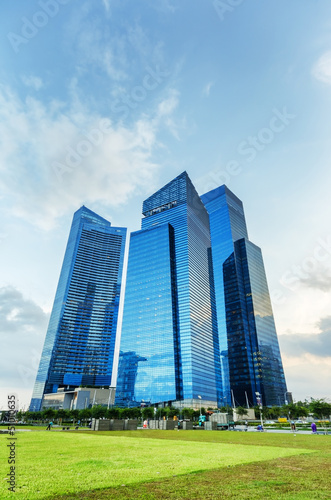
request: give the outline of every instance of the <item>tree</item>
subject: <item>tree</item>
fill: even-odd
[[[169,410],[168,414],[168,418],[172,418],[178,414],[178,409],[173,407],[170,407]]]
[[[330,416],[331,414],[331,404],[327,403],[324,399],[314,399],[312,398],[310,403],[309,406],[310,411],[314,414],[315,418],[324,419]]]
[[[240,418],[243,418],[246,414],[246,416],[248,415],[248,411],[247,408],[246,408],[242,406],[239,406],[235,409],[237,414]]]
[[[193,418],[194,413],[194,409],[190,408],[184,408],[182,411],[183,418],[192,420]]]
[[[91,415],[94,418],[99,419],[105,417],[107,412],[107,408],[106,407],[101,405],[97,405],[92,408]]]
[[[106,417],[110,419],[119,419],[120,417],[120,408],[116,407],[112,407],[114,408],[110,408],[107,410]]]
[[[134,407],[130,408],[125,408],[119,409],[119,412],[120,418],[131,419],[140,418],[141,416],[141,408],[139,407]]]
[[[70,411],[70,415],[73,420],[73,425],[74,423],[74,422],[78,420],[79,416],[79,411],[78,409],[74,409]]]
[[[57,412],[57,417],[58,421],[60,418],[63,422],[67,416],[67,410],[61,409],[60,408]]]
[[[142,409],[142,413],[143,417],[144,420],[149,419],[155,418],[154,417],[154,408],[148,407],[146,407]]]
[[[194,420],[198,420],[200,415],[200,411],[198,410],[193,410],[192,419]]]
[[[52,420],[54,417],[56,413],[54,409],[52,408],[47,408],[49,409],[45,409],[41,412],[42,414],[42,418],[48,420]]]
[[[140,419],[141,417],[141,408],[139,407],[134,407],[132,408],[131,409],[131,413],[130,418],[135,419]]]
[[[86,421],[91,418],[91,410],[90,408],[87,408],[79,410],[79,418],[82,422]]]
[[[277,406],[272,406],[269,410],[269,414],[270,418],[279,418],[281,416],[282,412],[282,411],[281,407]]]
[[[301,406],[303,405],[299,402],[296,403],[297,409],[297,413],[298,417],[307,417],[309,414],[309,408],[305,406]]]

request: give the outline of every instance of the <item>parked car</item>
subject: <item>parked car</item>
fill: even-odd
[[[295,423],[296,424],[304,424],[305,422],[299,419],[300,420],[296,420]]]
[[[265,424],[275,424],[275,421],[271,420],[267,420],[266,419]]]

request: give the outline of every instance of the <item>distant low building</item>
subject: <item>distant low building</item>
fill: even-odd
[[[90,408],[97,405],[107,406],[108,407],[114,405],[115,393],[115,388],[111,387],[107,389],[83,388],[79,387],[72,390],[59,389],[56,393],[44,394],[42,402],[42,409],[52,408],[56,410],[61,409],[81,409]]]

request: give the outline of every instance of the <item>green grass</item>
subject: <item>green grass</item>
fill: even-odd
[[[275,498],[311,499],[316,498],[331,498],[330,489],[331,455],[330,451],[331,436],[321,436],[284,434],[188,431],[79,432],[17,432],[17,488],[14,498],[34,499],[88,499],[168,499]],[[13,498],[7,490],[6,478],[9,469],[7,464],[6,437],[1,436],[0,457],[2,467],[0,499]]]

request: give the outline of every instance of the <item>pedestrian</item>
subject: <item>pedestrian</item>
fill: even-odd
[[[248,422],[249,421],[245,420],[245,431],[249,430],[248,429]]]
[[[295,422],[292,420],[291,423],[291,430],[294,431],[296,430]]]
[[[46,429],[47,430],[51,430],[53,423],[54,422],[50,421]]]
[[[317,428],[315,422],[312,422],[311,427],[313,435],[314,434],[318,433],[317,432]]]

